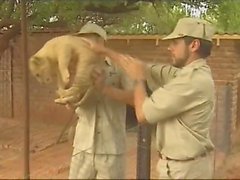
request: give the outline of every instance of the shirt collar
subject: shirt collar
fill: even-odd
[[[193,68],[198,68],[203,66],[207,64],[206,61],[206,59],[201,58],[196,60],[195,60],[189,64],[184,67],[188,67]]]

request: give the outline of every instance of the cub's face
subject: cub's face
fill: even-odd
[[[32,74],[37,80],[38,81],[43,84],[48,84],[52,82],[52,71],[48,58],[45,58],[33,56],[33,57],[30,58],[29,64],[29,68]]]

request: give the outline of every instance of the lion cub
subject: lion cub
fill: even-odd
[[[77,36],[69,35],[64,35],[52,39],[45,43],[43,47],[29,59],[29,67],[31,72],[36,79],[41,83],[49,83],[53,81],[53,76],[57,74],[57,84],[58,88],[57,93],[60,97],[54,100],[56,101],[54,102],[62,104],[75,103],[79,101],[87,90],[92,84],[90,77],[93,68],[100,67],[102,66],[104,61],[99,59],[103,58],[88,48],[82,38]],[[68,89],[67,86],[69,86],[70,80],[69,63],[74,60],[76,60],[76,71],[75,76],[72,83]],[[95,34],[85,34],[84,37],[93,40],[98,41],[99,36]]]

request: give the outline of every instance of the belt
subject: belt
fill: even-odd
[[[202,157],[206,157],[209,153],[210,152],[205,152],[202,154],[195,157],[190,158],[186,159],[173,159],[168,157],[164,155],[159,152],[158,151],[159,158],[164,160],[179,161],[192,161]]]

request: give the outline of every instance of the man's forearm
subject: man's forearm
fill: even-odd
[[[134,106],[134,92],[130,90],[124,90],[116,88],[112,86],[108,86],[106,85],[103,89],[103,94],[115,100],[123,103],[126,104],[133,106]]]
[[[123,67],[122,60],[122,54],[115,51],[111,49],[107,48],[106,48],[103,53],[107,56],[116,64],[121,67]]]
[[[137,119],[139,123],[143,123],[146,122],[146,118],[143,111],[143,105],[144,101],[147,96],[147,94],[145,82],[144,80],[138,80],[135,88],[134,95],[134,105]]]

